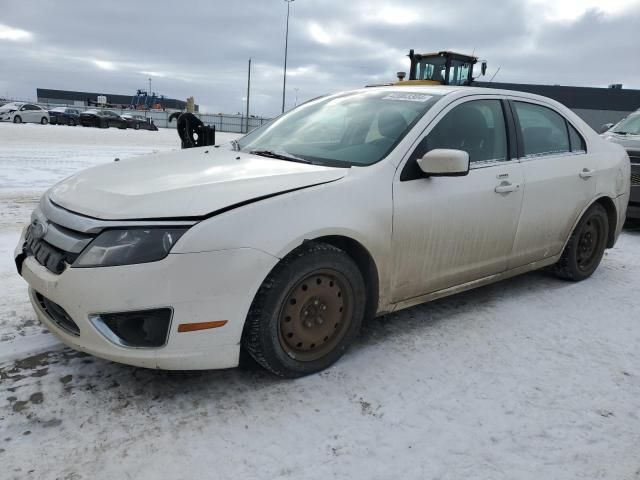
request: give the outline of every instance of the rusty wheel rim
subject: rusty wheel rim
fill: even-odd
[[[289,356],[298,361],[314,361],[330,353],[343,339],[351,324],[353,308],[353,291],[351,285],[341,273],[332,269],[322,269],[309,274],[293,286],[286,296],[279,315],[279,340],[282,347]]]

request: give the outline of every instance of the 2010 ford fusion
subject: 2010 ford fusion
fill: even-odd
[[[335,362],[354,339],[364,318],[400,309],[544,267],[551,267],[561,277],[578,281],[591,276],[606,250],[614,245],[622,227],[629,196],[629,158],[622,147],[603,140],[577,116],[557,102],[531,94],[466,87],[371,87],[329,96],[308,102],[230,144],[138,157],[88,169],[57,184],[43,196],[15,251],[16,265],[29,286],[31,302],[41,322],[70,347],[118,362],[161,369],[211,369],[237,366],[241,348],[274,374],[293,377],[320,371]]]

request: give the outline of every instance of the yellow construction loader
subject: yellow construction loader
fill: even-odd
[[[448,51],[443,51],[432,53],[416,54],[412,48],[409,53],[410,65],[409,76],[408,80],[405,80],[406,72],[398,72],[398,82],[394,85],[472,85],[474,78],[473,73],[474,67],[478,62],[478,58],[474,56]],[[481,61],[481,74],[485,75],[487,66],[486,61]]]

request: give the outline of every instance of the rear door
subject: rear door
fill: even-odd
[[[393,185],[394,212],[392,237],[394,273],[392,289],[393,300],[397,302],[503,272],[511,254],[521,207],[523,191],[523,180],[520,165],[511,149],[506,127],[507,111],[500,97],[474,97],[453,103],[441,112],[428,129],[398,173]],[[457,177],[423,177],[415,160],[435,148],[447,148],[468,151],[471,161],[469,175]]]
[[[579,215],[595,195],[594,158],[587,152],[585,140],[576,127],[551,106],[531,100],[514,100],[511,104],[519,135],[519,145],[525,184],[523,204],[514,245],[513,257],[509,264],[509,269],[546,258],[560,253]]]

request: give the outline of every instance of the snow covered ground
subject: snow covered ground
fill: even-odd
[[[0,124],[0,360],[0,466],[0,478],[68,479],[159,478],[325,479],[330,478],[373,479],[640,479],[640,333],[638,287],[640,280],[640,230],[627,229],[592,278],[577,285],[538,272],[373,320],[364,327],[362,337],[339,363],[323,373],[294,381],[277,379],[250,365],[244,369],[198,373],[155,372],[111,363],[62,348],[38,326],[27,301],[25,285],[13,269],[11,251],[37,197],[48,185],[80,168],[124,156],[179,147],[175,131],[141,132]]]

